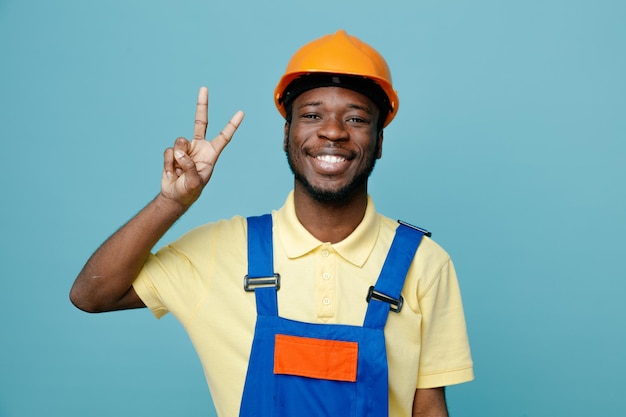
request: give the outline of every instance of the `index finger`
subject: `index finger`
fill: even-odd
[[[193,140],[205,140],[206,136],[206,132],[208,123],[208,89],[204,86],[199,89],[197,104],[195,120],[194,127],[194,131]]]

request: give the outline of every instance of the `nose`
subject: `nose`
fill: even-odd
[[[331,141],[336,141],[347,140],[349,136],[347,130],[343,121],[338,117],[326,117],[323,121],[319,128],[318,133],[318,137],[324,139]]]

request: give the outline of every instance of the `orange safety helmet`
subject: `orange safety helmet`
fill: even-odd
[[[285,92],[291,82],[307,74],[331,74],[361,77],[372,81],[381,87],[388,101],[389,111],[384,122],[384,126],[388,125],[397,113],[399,102],[397,92],[393,89],[389,67],[383,57],[373,48],[352,35],[348,35],[345,30],[339,30],[334,34],[326,35],[303,46],[293,55],[288,64],[285,72],[275,89],[274,96],[275,104],[282,116],[286,118],[285,99]]]

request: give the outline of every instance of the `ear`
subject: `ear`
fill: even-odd
[[[384,136],[383,131],[382,129],[378,134],[376,148],[377,146],[376,154],[376,158],[379,159],[382,157],[382,148]]]
[[[290,126],[288,122],[285,122],[284,129],[284,134],[283,149],[286,153],[287,149],[287,145],[289,136],[289,130]]]

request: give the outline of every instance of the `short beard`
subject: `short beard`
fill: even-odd
[[[336,205],[349,202],[356,194],[359,189],[367,189],[367,182],[369,177],[373,171],[377,160],[376,155],[372,154],[363,170],[348,184],[342,188],[337,190],[324,190],[314,186],[300,173],[295,169],[295,165],[291,156],[291,142],[287,136],[285,153],[290,168],[296,181],[303,185],[308,194],[316,201],[323,204]]]

